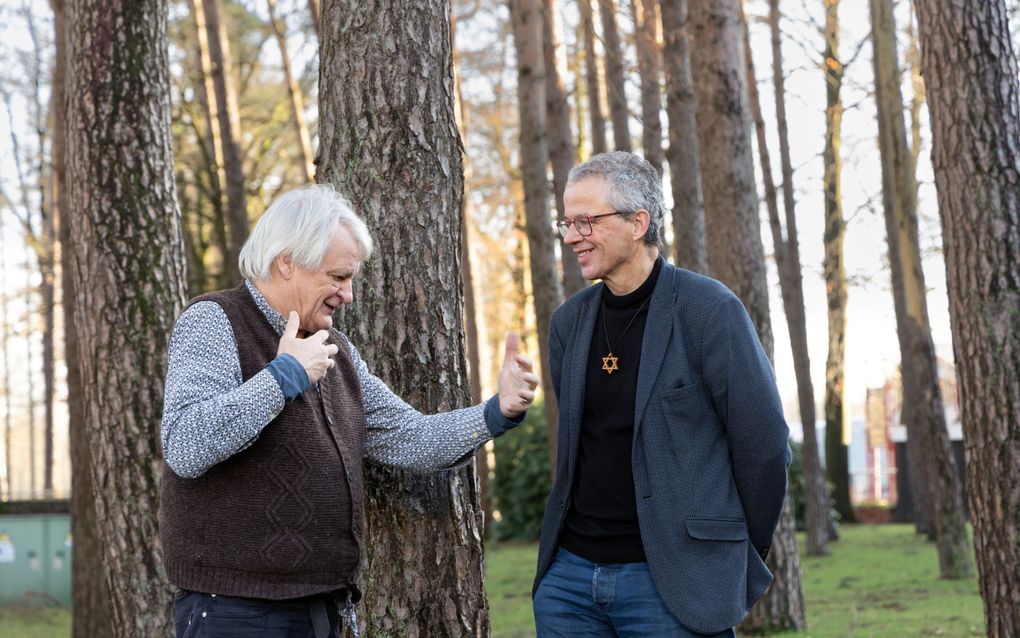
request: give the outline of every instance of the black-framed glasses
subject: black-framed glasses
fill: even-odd
[[[562,220],[555,223],[560,236],[565,239],[572,225],[579,235],[586,237],[591,235],[593,231],[593,220],[603,217],[617,215],[629,215],[635,211],[616,211],[612,212],[595,215],[583,215],[575,217],[571,220]]]

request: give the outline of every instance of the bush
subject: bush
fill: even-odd
[[[529,410],[524,423],[494,441],[495,469],[493,483],[494,508],[500,512],[500,520],[494,524],[493,531],[497,540],[534,540],[539,538],[545,505],[551,488],[551,473],[549,455],[547,428],[542,403],[535,403]]]
[[[790,440],[790,444],[792,452],[792,462],[788,469],[789,487],[789,497],[793,499],[795,522],[797,531],[806,531],[806,524],[804,498],[805,492],[805,481],[803,471],[803,447],[802,443]],[[831,518],[838,526],[840,519],[839,513],[835,510],[832,496],[833,488],[832,484],[826,479],[826,489]]]

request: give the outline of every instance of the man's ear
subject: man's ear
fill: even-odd
[[[281,254],[276,257],[273,262],[274,266],[280,274],[283,280],[289,280],[294,276],[295,267],[291,254]]]
[[[650,213],[644,209],[640,209],[636,211],[632,220],[634,223],[633,239],[640,239],[644,237],[650,225]]]

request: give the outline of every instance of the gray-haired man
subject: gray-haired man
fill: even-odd
[[[574,295],[555,312],[550,331],[550,369],[559,404],[557,476],[545,512],[533,597],[539,637],[690,636],[729,636],[772,579],[763,561],[783,505],[789,459],[788,432],[771,368],[741,301],[718,281],[669,265],[658,253],[663,214],[661,179],[650,163],[628,152],[599,154],[571,171],[564,198],[566,219],[558,224],[566,245],[577,256],[585,279],[603,281]]]
[[[509,336],[497,396],[479,406],[428,416],[416,412],[370,373],[355,347],[331,325],[337,307],[353,302],[352,282],[373,247],[368,231],[348,203],[328,186],[311,186],[282,195],[264,213],[241,252],[240,269],[245,281],[237,288],[195,298],[178,318],[170,340],[164,414],[161,431],[166,466],[161,489],[160,530],[165,570],[170,581],[180,589],[174,601],[177,636],[313,637],[338,636],[337,602],[350,608],[359,596],[357,578],[363,539],[363,457],[417,471],[439,470],[467,459],[478,445],[516,425],[532,401],[537,380],[529,359],[516,351],[516,336]]]

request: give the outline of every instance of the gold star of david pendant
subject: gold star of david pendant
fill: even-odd
[[[607,356],[602,358],[603,362],[602,370],[606,371],[610,375],[615,371],[619,370],[618,363],[619,359],[610,352]]]

